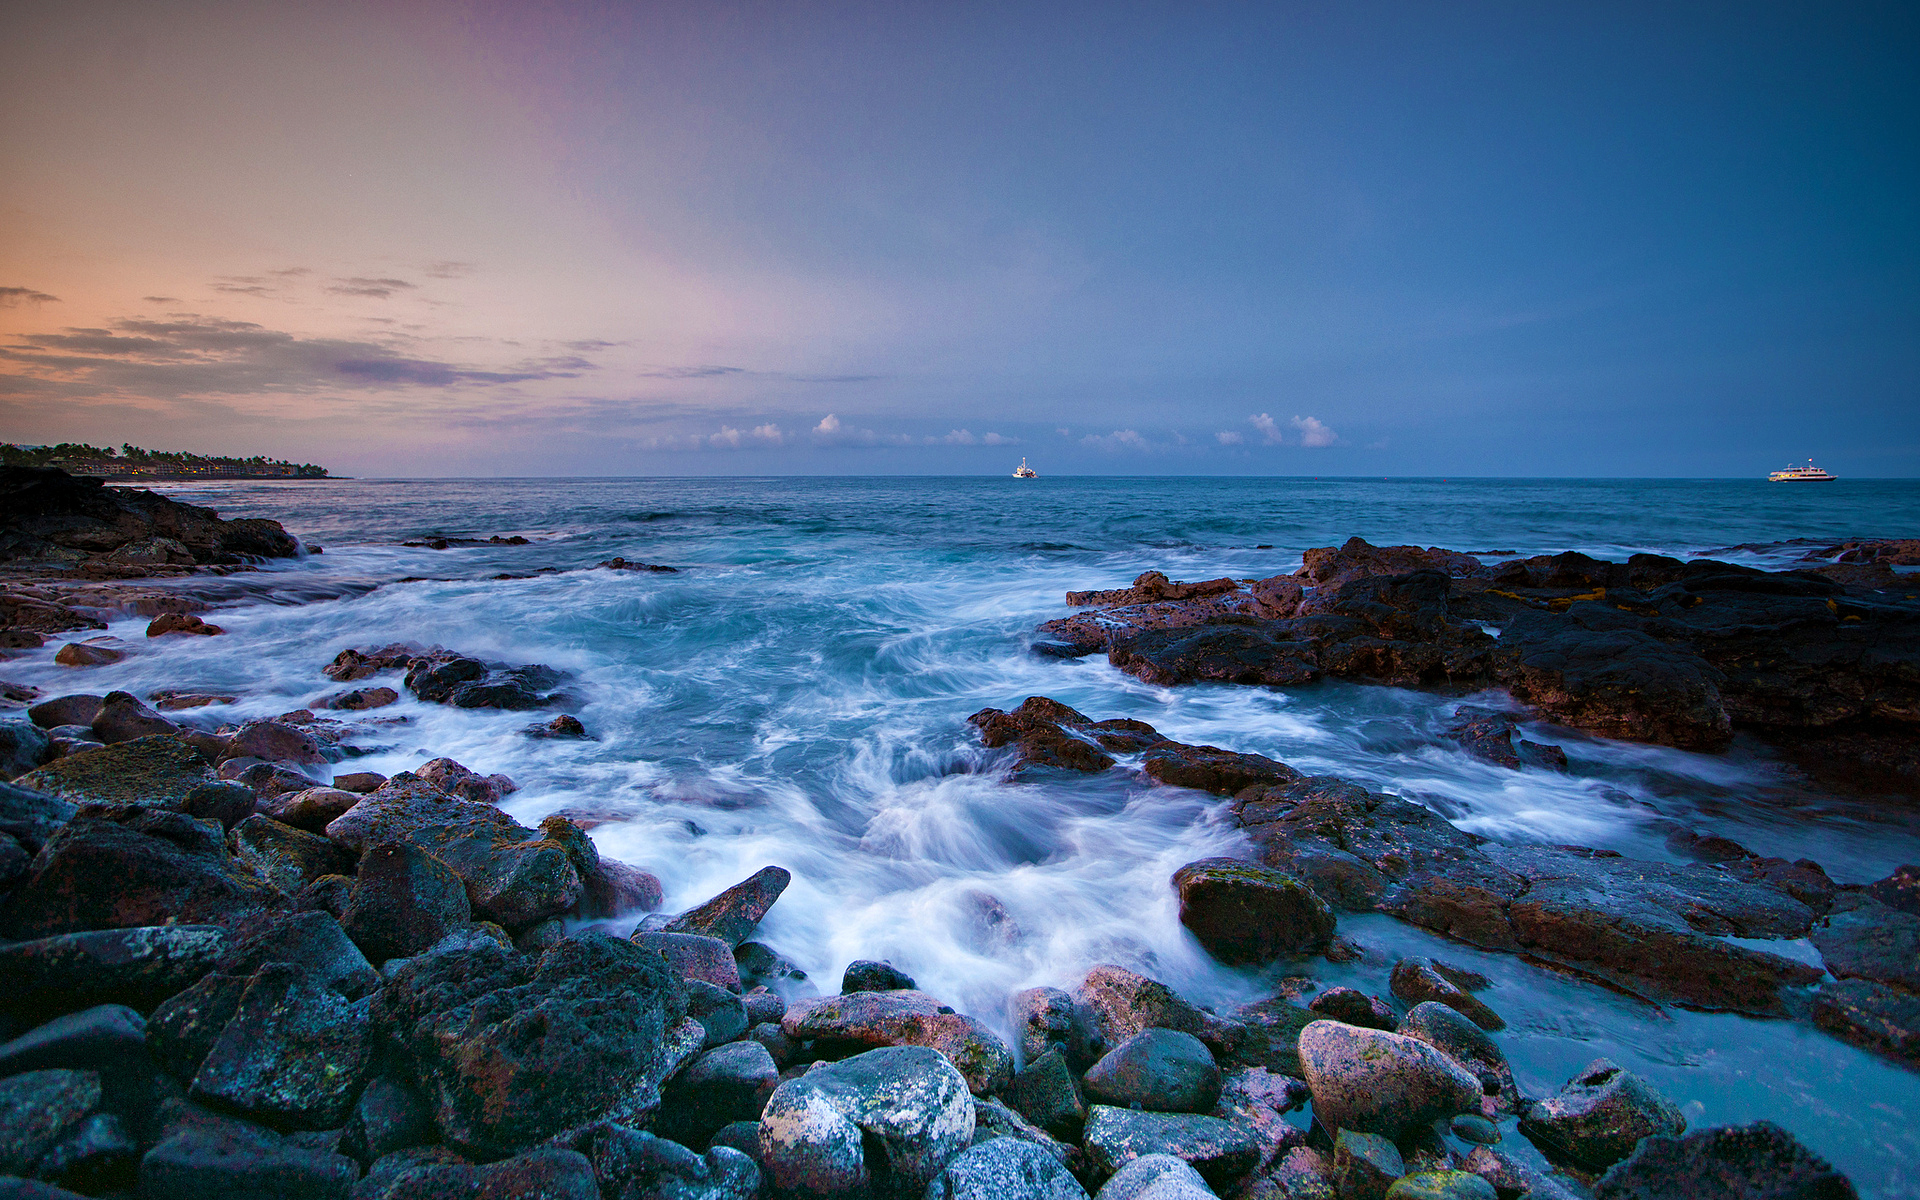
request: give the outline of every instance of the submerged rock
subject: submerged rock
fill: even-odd
[[[1415,956],[1403,959],[1395,965],[1390,978],[1390,987],[1394,995],[1411,1004],[1433,1001],[1453,1008],[1485,1030],[1498,1031],[1506,1027],[1505,1021],[1490,1008],[1446,977],[1429,958]]]

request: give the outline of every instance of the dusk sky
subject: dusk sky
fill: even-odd
[[[9,3],[0,58],[0,441],[108,443],[313,460],[347,475],[1007,473],[1024,454],[1043,474],[1760,475],[1809,455],[1842,477],[1920,475],[1920,9],[1911,4],[813,4],[99,3]]]

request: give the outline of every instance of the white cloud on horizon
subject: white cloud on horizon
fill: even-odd
[[[1245,440],[1244,435],[1236,431],[1218,431],[1215,436],[1219,443],[1223,446],[1231,446],[1244,444]]]
[[[1248,421],[1260,434],[1264,444],[1271,445],[1284,444],[1284,437],[1274,419],[1267,413],[1262,412],[1249,417]]]
[[[1109,435],[1088,435],[1080,439],[1081,444],[1109,453],[1125,451],[1144,451],[1152,448],[1145,438],[1133,429],[1114,430]]]
[[[1290,419],[1290,423],[1301,435],[1301,445],[1310,448],[1321,448],[1331,446],[1338,442],[1338,434],[1316,418],[1296,416]]]

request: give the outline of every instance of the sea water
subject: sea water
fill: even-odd
[[[1230,969],[1213,962],[1179,924],[1169,876],[1186,861],[1245,850],[1216,797],[1161,786],[1127,770],[1009,777],[1003,754],[982,750],[967,715],[1046,694],[1096,718],[1139,717],[1175,739],[1259,753],[1421,801],[1464,828],[1495,839],[1574,843],[1664,860],[1671,822],[1730,836],[1759,854],[1815,859],[1840,882],[1868,882],[1920,857],[1920,813],[1909,800],[1831,794],[1744,737],[1727,754],[1702,755],[1529,726],[1528,737],[1565,747],[1571,771],[1507,770],[1472,759],[1439,735],[1463,698],[1333,681],[1292,689],[1149,686],[1094,657],[1066,661],[1029,652],[1032,627],[1064,612],[1065,590],[1122,586],[1147,568],[1188,579],[1294,571],[1304,549],[1354,537],[1480,552],[1698,555],[1782,568],[1819,543],[1920,530],[1920,481],[1867,482],[1045,478],[1041,477],[239,482],[166,485],[175,498],[278,521],[323,552],[231,577],[224,637],[145,640],[138,619],[112,626],[136,651],[124,662],[79,673],[51,665],[52,646],[6,663],[6,677],[55,691],[176,689],[235,693],[237,701],[186,715],[211,723],[277,715],[339,688],[319,672],[340,649],[403,641],[559,668],[590,742],[530,740],[520,732],[536,714],[453,709],[405,700],[377,711],[347,769],[399,772],[440,754],[521,785],[504,806],[527,824],[558,810],[592,817],[599,850],[659,876],[670,912],[693,905],[769,863],[795,877],[759,934],[830,993],[852,959],[888,959],[932,994],[1005,1030],[1008,992],[1040,984],[1071,987],[1091,964],[1120,962],[1220,1010],[1268,995],[1289,972],[1385,994],[1390,963],[1407,953],[1435,954],[1493,977],[1485,997],[1511,1024],[1501,1039],[1526,1094],[1549,1094],[1597,1056],[1643,1074],[1700,1125],[1774,1119],[1847,1171],[1868,1196],[1920,1196],[1920,1077],[1800,1023],[1662,1009],[1499,954],[1481,953],[1384,917],[1343,916],[1341,929],[1376,952],[1362,962]],[[406,547],[407,540],[526,536],[528,545]],[[590,569],[612,556],[678,567],[674,574]]]

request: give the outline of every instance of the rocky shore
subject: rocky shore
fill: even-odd
[[[1393,957],[1384,994],[1313,982],[1316,965],[1380,957],[1341,921],[1377,912],[1484,951],[1513,955],[1655,1004],[1803,1022],[1910,1066],[1920,1066],[1920,878],[1911,867],[1870,886],[1837,885],[1815,862],[1761,858],[1720,837],[1681,838],[1687,862],[1650,862],[1572,846],[1499,843],[1462,831],[1420,804],[1254,754],[1175,741],[1137,719],[1097,719],[1044,696],[970,718],[1008,776],[1122,772],[1220,797],[1253,856],[1191,861],[1166,880],[1183,924],[1219,963],[1288,969],[1275,995],[1220,1013],[1115,963],[1006,996],[1002,1010],[961,1012],[888,963],[854,962],[829,995],[758,932],[792,877],[772,864],[684,913],[666,913],[650,864],[601,857],[587,806],[525,827],[498,806],[516,784],[440,756],[389,777],[351,769],[357,745],[380,736],[397,700],[522,712],[526,739],[585,738],[564,671],[403,643],[347,650],[314,670],[312,701],[275,719],[226,724],[206,712],[228,698],[192,692],[7,693],[25,716],[0,725],[0,971],[9,984],[0,1043],[0,1195],[180,1197],[577,1197],[1141,1200],[1474,1200],[1853,1197],[1845,1177],[1775,1124],[1690,1129],[1678,1097],[1601,1058],[1546,1095],[1524,1095],[1508,1062],[1497,988],[1444,957]],[[1711,750],[1738,730],[1871,763],[1879,778],[1910,778],[1920,612],[1877,543],[1837,550],[1854,558],[1782,574],[1640,556],[1623,565],[1564,555],[1491,567],[1450,552],[1355,543],[1309,554],[1301,575],[1180,585],[1151,572],[1126,590],[1070,596],[1085,612],[1042,627],[1047,653],[1095,653],[1151,681],[1296,685],[1326,676],[1468,691],[1501,685],[1562,725]],[[1566,765],[1519,735],[1515,708],[1463,709],[1452,735],[1469,752],[1505,767]],[[203,609],[155,607],[153,638],[220,636]],[[218,531],[186,546],[202,571],[239,544]]]

